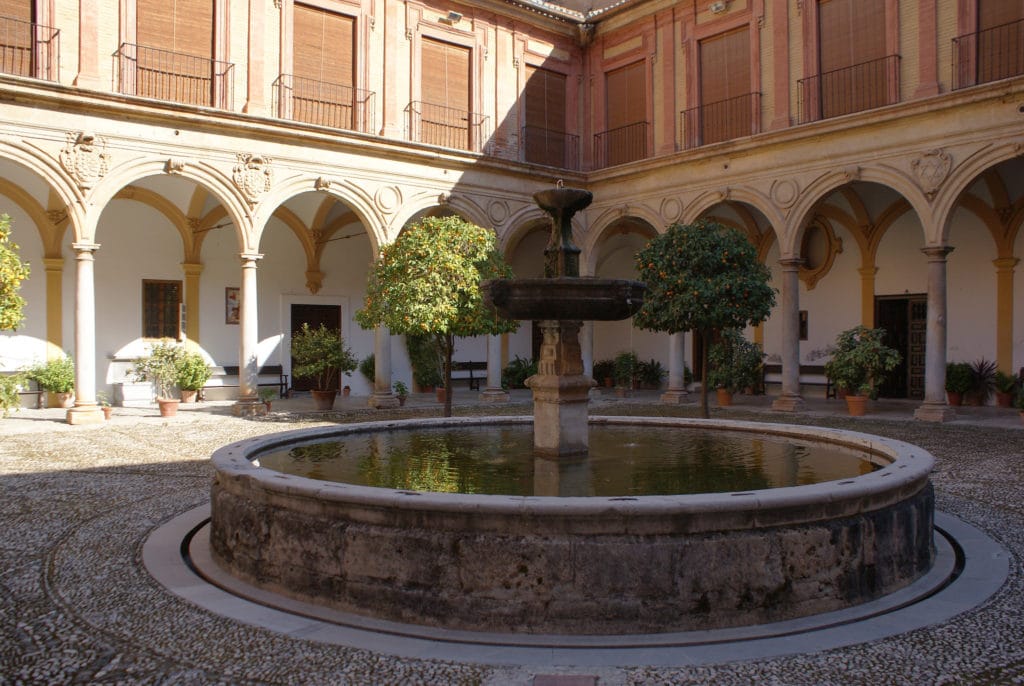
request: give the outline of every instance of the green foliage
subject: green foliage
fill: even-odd
[[[712,346],[708,353],[709,368],[708,377],[708,385],[718,388],[723,388],[731,393],[735,393],[745,388],[757,386],[761,378],[763,361],[765,356],[759,344],[747,340],[738,329],[728,329],[723,331],[719,340]]]
[[[19,246],[10,240],[11,229],[9,216],[3,213],[0,217],[0,330],[14,330],[23,322],[24,316],[25,299],[18,294],[22,281],[28,278],[30,271],[29,265],[21,260],[19,256]]]
[[[898,366],[901,358],[899,352],[883,344],[887,332],[883,329],[857,326],[840,333],[837,337],[831,359],[825,364],[825,373],[840,388],[844,388],[854,394],[867,395],[873,399],[877,394],[877,385],[883,381],[886,375]]]
[[[1024,387],[1021,387],[1018,391],[1014,400],[1014,407],[1018,409],[1022,412],[1024,412]]]
[[[102,391],[97,391],[96,396],[96,400],[98,405],[102,407],[109,407],[110,403],[109,399],[106,393]]]
[[[497,251],[495,233],[456,216],[424,218],[421,223],[406,227],[393,243],[383,247],[369,274],[364,307],[355,313],[356,321],[367,330],[384,325],[393,333],[409,335],[429,335],[434,336],[442,353],[445,384],[450,387],[451,362],[455,337],[508,333],[517,329],[519,323],[501,318],[484,304],[480,284],[482,280],[511,277],[511,270]],[[445,405],[445,416],[451,416],[450,395]]]
[[[635,373],[635,377],[637,385],[643,388],[652,389],[656,389],[660,387],[662,381],[667,375],[667,370],[656,360],[653,358],[647,361],[639,361]]]
[[[421,388],[440,386],[443,382],[443,357],[435,336],[415,335],[406,335],[405,340],[415,382]]]
[[[996,391],[1003,393],[1012,394],[1016,392],[1019,383],[1018,378],[1014,375],[1000,370],[996,370],[993,381]]]
[[[271,388],[260,388],[257,392],[260,399],[263,403],[268,403],[272,401],[277,394],[278,390]]]
[[[291,350],[294,366],[292,371],[294,376],[300,378],[315,378],[317,390],[331,390],[343,372],[348,374],[357,368],[358,362],[350,350],[345,344],[338,330],[326,328],[324,324],[315,329],[310,328],[308,323],[304,323],[301,330],[292,334]]]
[[[2,411],[2,417],[8,417],[11,409],[20,410],[21,404],[19,393],[21,385],[25,382],[26,378],[23,374],[18,373],[9,375],[0,375],[0,411]]]
[[[27,372],[28,378],[35,380],[41,389],[49,392],[64,393],[71,392],[74,388],[74,364],[70,355],[63,355],[31,367]]]
[[[997,367],[996,363],[982,358],[970,364],[971,374],[971,385],[968,393],[973,403],[981,405],[985,404],[993,392],[995,385],[995,374]]]
[[[393,385],[394,393],[400,397],[404,397],[408,395],[409,391],[408,387],[401,381],[395,381]]]
[[[964,394],[969,391],[972,383],[971,368],[970,364],[966,362],[951,362],[947,364],[945,378],[945,389],[947,392]]]
[[[502,371],[502,386],[506,388],[525,388],[525,380],[531,376],[537,373],[537,360],[521,358],[517,354]]]
[[[131,377],[137,381],[149,381],[156,386],[157,397],[163,399],[174,399],[179,373],[180,365],[186,353],[185,349],[167,339],[152,346],[149,356],[135,359],[132,364]]]
[[[605,359],[594,362],[593,368],[593,376],[594,380],[603,385],[605,379],[614,378],[614,360],[610,359]]]
[[[372,353],[360,361],[358,369],[363,376],[372,383],[375,381],[375,355]]]
[[[617,354],[613,361],[614,369],[613,375],[616,386],[627,388],[633,387],[640,361],[637,355],[631,351],[624,351]]]
[[[180,389],[196,391],[201,390],[213,373],[202,355],[196,351],[183,349],[178,359],[178,372],[176,380],[177,385]]]

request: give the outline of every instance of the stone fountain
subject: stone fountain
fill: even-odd
[[[545,276],[541,278],[490,280],[482,285],[485,300],[503,317],[520,320],[539,320],[543,335],[537,373],[525,382],[534,394],[534,450],[539,455],[564,456],[586,453],[588,448],[588,412],[589,392],[596,382],[584,373],[579,334],[584,321],[613,321],[629,318],[642,306],[645,285],[633,280],[579,277],[579,249],[572,241],[572,217],[592,202],[592,194],[587,190],[563,187],[560,181],[557,187],[535,193],[533,199],[551,218],[551,236],[545,251]]]

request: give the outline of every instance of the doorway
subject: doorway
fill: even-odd
[[[927,294],[911,294],[898,296],[878,296],[875,300],[875,326],[887,330],[886,344],[900,352],[901,360],[899,365],[879,388],[879,394],[884,397],[924,399],[925,346],[927,323]]]
[[[300,330],[304,324],[308,324],[311,328],[317,328],[322,324],[328,329],[341,331],[341,306],[335,305],[291,304],[291,318],[290,331],[294,332]],[[315,384],[315,379],[311,377],[298,377],[292,374],[292,389],[298,391],[307,391],[312,389]],[[328,390],[337,390],[340,386],[340,377],[331,380],[331,386]],[[296,364],[293,359],[291,363],[293,370]]]

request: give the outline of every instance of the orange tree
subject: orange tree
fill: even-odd
[[[25,301],[18,292],[22,283],[29,275],[29,266],[20,259],[18,245],[10,241],[10,218],[5,214],[0,216],[0,330],[15,330],[22,322],[24,317],[23,313]]]
[[[398,335],[433,335],[443,356],[444,385],[447,390],[444,414],[451,417],[451,388],[452,356],[456,337],[508,333],[519,327],[517,322],[501,318],[484,305],[480,286],[481,280],[511,277],[511,270],[497,251],[494,233],[456,216],[438,218],[429,217],[404,229],[393,243],[383,247],[370,272],[364,306],[355,315],[356,321],[366,329],[382,325]]]
[[[663,233],[651,240],[636,256],[639,277],[647,286],[644,304],[633,320],[640,328],[671,333],[691,331],[703,341],[701,399],[702,415],[708,418],[707,381],[707,354],[715,332],[725,329],[739,329],[765,321],[775,303],[775,290],[769,286],[770,270],[758,260],[755,248],[740,231],[704,219],[688,225],[673,224]]]

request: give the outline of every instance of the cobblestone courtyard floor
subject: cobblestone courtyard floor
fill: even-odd
[[[0,684],[532,684],[537,669],[395,658],[369,651],[328,646],[284,636],[212,615],[166,592],[141,565],[141,549],[150,531],[175,516],[207,501],[212,472],[208,457],[220,445],[268,432],[378,416],[354,399],[330,418],[305,413],[300,401],[276,403],[273,417],[253,421],[231,417],[229,405],[205,403],[168,420],[157,417],[155,408],[117,408],[116,419],[99,426],[72,427],[64,423],[62,410],[24,411],[0,422]],[[814,403],[805,414],[783,415],[766,411],[763,402],[741,403],[727,410],[715,410],[713,416],[823,425],[885,435],[920,445],[938,458],[934,478],[938,508],[984,530],[1011,553],[1009,580],[986,604],[940,625],[847,648],[774,659],[700,666],[563,669],[562,674],[590,674],[603,684],[1024,684],[1024,578],[1020,563],[1024,547],[1024,426],[1011,411],[983,407],[948,425],[923,424],[909,419],[914,405],[880,405],[876,413],[860,420],[842,416],[835,401]],[[695,406],[668,407],[643,399],[594,403],[593,413],[697,416]],[[423,399],[401,412],[409,417],[438,415],[437,405]],[[494,412],[495,407],[460,403],[455,414]],[[528,414],[527,402],[521,397],[499,411]]]

